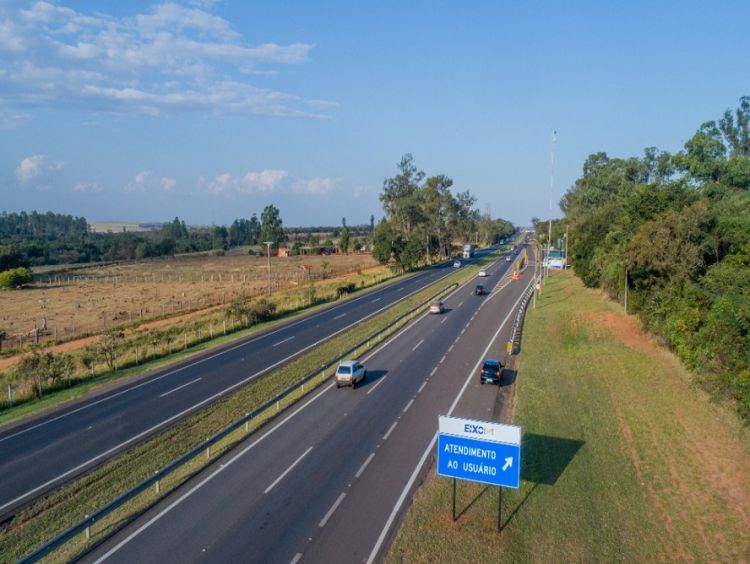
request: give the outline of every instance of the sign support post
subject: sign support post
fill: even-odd
[[[452,495],[452,518],[453,522],[457,522],[456,509],[456,484],[457,480],[454,476],[453,480]]]

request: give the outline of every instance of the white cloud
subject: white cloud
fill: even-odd
[[[134,177],[132,181],[125,186],[125,190],[129,192],[142,191],[147,188],[147,182],[152,175],[151,171],[146,170],[138,172]]]
[[[300,180],[293,183],[292,186],[293,191],[300,193],[305,193],[323,196],[331,192],[338,181],[339,180],[325,177],[326,178],[315,178],[307,180]]]
[[[73,191],[84,193],[97,193],[102,191],[102,189],[98,182],[87,182],[79,181],[74,184]]]
[[[325,100],[307,100],[301,96],[257,87],[247,81],[256,76],[277,74],[279,66],[304,64],[309,61],[313,45],[301,41],[284,45],[272,42],[253,45],[235,29],[229,21],[210,12],[213,2],[197,0],[188,6],[167,2],[132,16],[109,15],[98,11],[88,15],[67,7],[46,2],[36,2],[26,9],[0,8],[0,87],[6,103],[15,108],[42,108],[83,107],[92,112],[109,112],[118,114],[160,116],[173,112],[202,111],[212,114],[239,113],[326,119],[336,104]]]
[[[61,170],[64,166],[64,161],[52,161],[45,155],[33,155],[23,159],[16,169],[16,175],[21,183],[27,183],[43,174],[50,172],[55,172]]]
[[[276,190],[280,184],[288,175],[287,171],[281,170],[265,170],[257,172],[249,172],[244,176],[239,184],[239,190],[246,192],[270,192]]]
[[[6,111],[0,111],[0,130],[14,130],[30,121],[32,117],[30,114],[24,112]]]
[[[160,182],[162,189],[166,191],[170,191],[174,189],[176,185],[176,179],[167,177],[163,177]]]
[[[208,183],[208,191],[212,193],[223,193],[227,191],[231,186],[232,182],[232,177],[230,173],[224,173],[214,178],[214,180]]]

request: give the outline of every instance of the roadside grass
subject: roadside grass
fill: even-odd
[[[143,443],[121,454],[97,468],[47,495],[20,512],[10,521],[0,526],[0,554],[10,560],[17,560],[114,499],[186,452],[200,445],[209,437],[215,434],[326,363],[379,329],[387,326],[400,316],[433,295],[470,279],[489,259],[485,259],[475,266],[464,268],[326,342],[251,382]],[[160,495],[152,491],[143,493],[93,528],[91,542],[95,542],[118,525],[140,512],[248,435],[240,430],[215,447],[208,456],[199,456],[160,484]],[[329,379],[336,367],[332,367],[298,393],[292,395],[276,409],[272,407],[248,426],[247,432],[251,432],[286,407]],[[66,561],[82,551],[88,544],[83,534],[45,559],[51,561]],[[354,355],[366,352],[364,347]],[[369,344],[374,347],[382,339]]]
[[[387,556],[386,562],[539,562],[750,561],[750,431],[727,406],[716,402],[694,384],[695,379],[674,356],[641,331],[637,321],[596,291],[586,289],[571,273],[554,273],[548,280],[534,310],[529,307],[519,361],[514,415],[507,414],[505,421],[523,426],[521,489],[503,491],[503,532],[496,534],[498,488],[459,481],[457,510],[466,512],[453,524],[451,516],[451,480],[430,474],[419,491]]]

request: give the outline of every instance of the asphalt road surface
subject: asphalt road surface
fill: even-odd
[[[131,382],[125,383],[102,395],[76,402],[21,424],[7,425],[0,433],[0,518],[6,517],[35,498],[181,419],[238,387],[382,310],[453,271],[450,263],[427,269],[409,277],[262,334],[256,335]],[[486,250],[477,254],[477,259],[491,251]]]
[[[369,373],[365,383],[353,390],[328,384],[263,430],[232,450],[82,559],[87,562],[310,562],[364,562],[380,560],[433,456],[439,414],[498,421],[504,415],[498,398],[512,386],[516,376],[509,372],[500,386],[479,385],[478,366],[485,357],[505,358],[505,344],[519,301],[531,280],[530,269],[519,281],[510,281],[506,271],[511,266],[502,259],[488,269],[490,277],[469,281],[445,300],[447,311],[441,315],[424,315],[364,358]],[[493,291],[489,295],[475,296],[474,285],[481,282]]]

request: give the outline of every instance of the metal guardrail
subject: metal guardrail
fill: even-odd
[[[235,422],[186,453],[182,455],[155,473],[92,514],[58,535],[33,552],[22,558],[19,563],[29,563],[36,562],[83,532],[90,538],[90,527],[95,524],[126,503],[153,486],[160,492],[159,487],[160,482],[176,470],[205,451],[210,456],[210,448],[276,404],[278,413],[281,401],[300,388],[303,394],[305,384],[317,377],[322,375],[339,361],[362,347],[369,351],[373,340],[382,341],[388,332],[409,317],[413,317],[435,299],[444,295],[460,285],[453,283],[397,318],[387,326],[377,331],[340,354],[330,361],[279,393]],[[194,473],[203,469],[204,465]]]
[[[520,350],[520,345],[521,329],[525,315],[526,307],[534,292],[539,279],[535,279],[529,286],[522,299],[514,319],[510,337],[508,341],[507,350],[508,354],[517,354]]]

